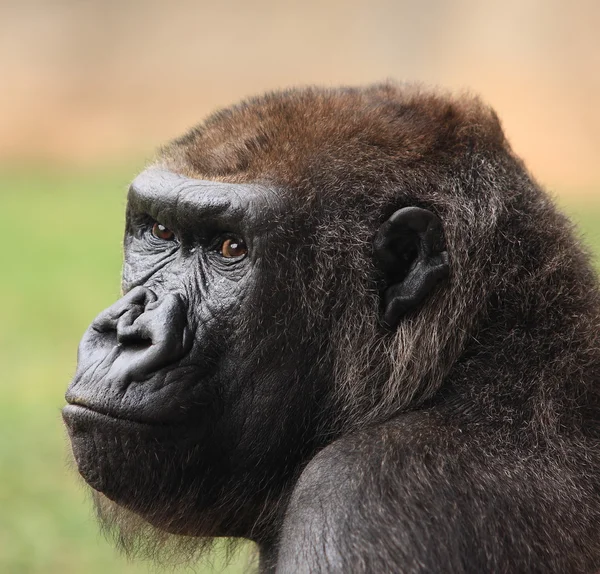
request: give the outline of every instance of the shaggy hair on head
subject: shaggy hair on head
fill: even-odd
[[[554,329],[564,330],[565,307],[576,301],[589,312],[597,302],[595,277],[570,224],[533,180],[509,146],[495,112],[477,98],[424,91],[419,86],[384,84],[365,88],[318,89],[310,88],[266,94],[219,112],[162,150],[157,164],[195,178],[234,182],[259,182],[291,197],[297,207],[278,227],[278,241],[291,243],[285,259],[272,265],[295,270],[307,336],[327,335],[327,366],[334,368],[340,432],[380,422],[430,399],[442,385],[468,385],[464,354],[494,354],[504,337],[514,342],[507,354],[518,358],[536,339],[562,353]],[[374,231],[396,210],[411,205],[429,208],[443,221],[445,240],[450,259],[451,276],[445,288],[437,291],[418,312],[400,323],[393,337],[382,336],[372,246]],[[489,372],[478,372],[490,397],[501,392],[498,374],[509,368],[490,358]],[[545,317],[526,334],[514,331],[520,316]],[[589,341],[599,339],[594,325],[588,325]],[[585,315],[571,315],[573,321],[585,321]],[[278,315],[283,320],[288,309],[281,309]],[[522,389],[523,397],[533,391]]]

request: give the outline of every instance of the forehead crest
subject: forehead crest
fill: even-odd
[[[345,169],[377,163],[385,170],[385,164],[396,167],[403,162],[416,161],[442,147],[447,150],[475,142],[479,145],[505,146],[504,138],[495,114],[475,98],[462,98],[423,92],[409,86],[378,85],[364,88],[321,89],[315,88],[267,94],[218,112],[164,149],[160,160],[172,169],[195,177],[228,181],[270,181],[285,185],[296,185],[324,169],[330,172],[343,160]]]

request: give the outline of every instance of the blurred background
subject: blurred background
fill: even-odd
[[[388,79],[409,80],[479,94],[498,111],[512,145],[536,176],[580,225],[581,232],[596,254],[600,250],[600,4],[595,0],[511,0],[480,2],[473,0],[312,0],[280,2],[273,0],[192,1],[90,0],[0,0],[0,210],[3,214],[0,281],[0,500],[0,573],[147,573],[149,564],[127,562],[99,535],[85,491],[69,462],[69,451],[60,416],[64,390],[74,372],[77,342],[91,319],[118,296],[124,199],[128,182],[160,143],[182,133],[214,109],[266,90],[303,84],[360,84]],[[217,556],[212,564],[197,566],[196,572],[247,570],[251,548],[226,568]]]

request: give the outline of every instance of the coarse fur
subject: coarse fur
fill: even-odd
[[[265,402],[265,421],[277,421],[277,431],[267,428],[248,443],[256,453],[256,466],[217,485],[222,498],[202,514],[185,514],[209,484],[208,478],[177,485],[176,519],[164,517],[170,501],[148,494],[151,482],[133,481],[130,496],[144,502],[123,505],[159,528],[187,534],[184,546],[205,548],[196,536],[238,536],[256,540],[261,550],[261,569],[282,572],[540,572],[585,573],[600,568],[600,335],[600,302],[597,278],[570,222],[559,212],[510,149],[495,113],[475,98],[433,93],[416,87],[385,84],[365,88],[305,89],[267,94],[218,113],[160,151],[153,167],[195,180],[264,186],[282,207],[272,221],[270,254],[262,285],[271,295],[253,300],[254,306],[238,325],[236,342],[252,346],[259,365],[280,365],[287,378],[285,396],[302,411],[283,404],[280,419]],[[382,293],[388,285],[372,249],[376,233],[395,212],[412,205],[427,210],[441,221],[450,275],[392,328],[381,323]],[[128,529],[127,513],[110,503],[122,541],[128,548],[165,538],[148,536],[148,529]],[[148,457],[148,446],[138,447],[129,434],[121,447],[133,464]],[[308,366],[289,371],[287,357],[302,354]],[[170,465],[201,455],[194,445]],[[156,455],[168,457],[170,433]]]

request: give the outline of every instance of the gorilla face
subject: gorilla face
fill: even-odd
[[[397,375],[426,363],[412,353],[406,330],[416,329],[425,339],[421,347],[428,348],[434,310],[406,324],[396,343],[394,331],[404,315],[418,309],[437,283],[449,276],[449,266],[441,220],[413,191],[434,190],[435,169],[447,169],[444,163],[428,159],[453,128],[423,113],[434,136],[422,137],[423,125],[397,110],[377,104],[381,95],[376,89],[371,96],[357,92],[276,95],[220,114],[161,151],[160,163],[137,176],[129,190],[122,299],[98,316],[80,342],[77,372],[68,392],[64,416],[80,473],[95,490],[162,530],[196,536],[238,536],[274,539],[293,488],[308,460],[343,433],[406,407],[431,391],[419,374]],[[398,363],[394,357],[406,345],[408,361]],[[385,389],[391,376],[398,390]],[[375,98],[372,107],[361,100],[366,96]],[[406,138],[414,130],[414,146]]]
[[[149,169],[136,178],[131,187],[128,200],[122,299],[100,314],[88,329],[79,347],[77,373],[67,393],[64,414],[80,473],[93,488],[166,530],[196,534],[214,534],[236,531],[235,521],[241,520],[235,491],[243,492],[245,506],[253,506],[245,483],[252,483],[259,498],[261,485],[294,467],[301,452],[312,447],[313,437],[302,435],[306,421],[316,418],[311,398],[318,399],[317,376],[307,359],[318,353],[290,323],[284,331],[275,320],[266,328],[254,317],[265,314],[264,308],[294,314],[284,266],[274,273],[265,266],[265,257],[276,261],[279,242],[275,230],[282,204],[271,190],[257,185],[231,184],[191,179],[158,169]],[[230,503],[222,504],[223,491],[228,492]]]

